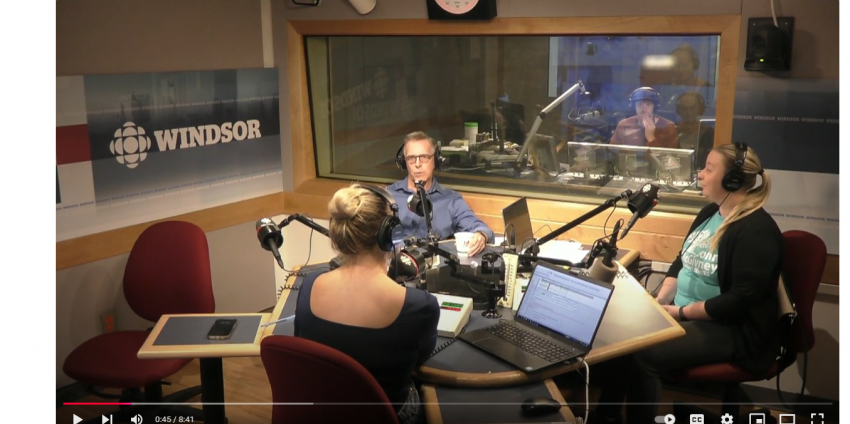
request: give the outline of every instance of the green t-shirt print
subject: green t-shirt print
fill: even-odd
[[[677,282],[677,290],[674,302],[675,306],[684,306],[720,295],[720,289],[717,274],[717,252],[710,249],[712,238],[723,221],[723,217],[717,212],[688,236],[684,244],[686,249],[681,256],[683,266],[678,275]]]

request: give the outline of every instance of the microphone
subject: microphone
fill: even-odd
[[[429,211],[433,211],[432,203],[429,199],[425,198],[424,201],[422,200],[417,192],[408,197],[407,205],[409,210],[417,215],[421,217],[425,217],[425,203],[427,203],[427,207]],[[431,212],[431,216],[433,216],[433,212]]]
[[[627,234],[639,218],[645,217],[658,203],[658,195],[659,187],[654,184],[646,184],[629,198],[628,206],[633,215],[630,220],[624,228],[620,238],[621,239],[625,238]]]
[[[279,249],[282,245],[284,240],[283,236],[278,226],[269,218],[262,218],[256,222],[257,236],[261,245],[264,249],[272,252],[279,266],[283,269],[285,269],[283,261],[280,254]]]
[[[582,120],[588,118],[595,118],[601,116],[601,112],[598,110],[595,110],[584,113],[580,113],[576,119],[578,120]]]
[[[402,250],[398,253],[397,257],[390,261],[387,276],[399,283],[403,283],[420,277],[426,271],[424,254],[415,249],[409,250]]]
[[[332,271],[341,266],[341,260],[339,256],[336,256],[329,261],[329,269]]]
[[[618,235],[620,228],[620,221],[618,220],[615,224],[610,241],[605,248],[605,253],[602,260],[595,260],[589,270],[589,276],[596,279],[610,283],[613,283],[618,273],[618,267],[613,263],[613,259],[615,256],[617,251],[616,244]]]

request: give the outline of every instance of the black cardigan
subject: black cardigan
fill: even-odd
[[[783,236],[775,221],[764,209],[761,208],[728,226],[718,245],[717,274],[721,294],[705,301],[705,311],[715,321],[733,324],[736,331],[736,355],[735,362],[750,373],[759,374],[767,372],[779,353],[779,339],[777,331],[778,302],[777,288],[784,252]],[[692,224],[688,234],[694,231],[718,211],[719,205],[712,203],[701,210]],[[677,278],[682,266],[681,251],[666,275]]]

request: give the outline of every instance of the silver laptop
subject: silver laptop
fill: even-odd
[[[460,339],[505,361],[527,372],[536,371],[588,353],[591,347],[614,289],[612,284],[571,273],[560,267],[539,260],[533,271],[526,290],[513,321],[503,320],[494,325],[459,335]]]

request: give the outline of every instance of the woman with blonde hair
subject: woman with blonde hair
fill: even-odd
[[[685,335],[626,357],[619,366],[630,366],[627,389],[616,383],[604,388],[600,403],[627,400],[628,422],[653,422],[661,396],[661,377],[671,371],[712,363],[731,362],[756,375],[766,373],[779,352],[779,341],[776,326],[778,306],[777,287],[784,250],[782,234],[774,220],[763,208],[770,194],[771,182],[755,152],[744,143],[716,146],[708,155],[705,168],[699,174],[703,194],[711,203],[701,210],[692,224],[681,250],[662,283],[656,299],[668,313],[683,325]],[[596,408],[601,421],[616,421],[618,411]]]
[[[401,223],[396,215],[398,208],[388,193],[377,188],[354,184],[335,193],[328,206],[330,215],[329,236],[334,250],[339,253],[341,265],[333,271],[314,272],[304,278],[298,295],[294,325],[295,335],[332,347],[350,356],[364,366],[376,379],[393,405],[401,424],[422,422],[424,417],[418,393],[411,379],[412,372],[426,360],[435,347],[440,310],[436,298],[425,291],[401,286],[387,276],[388,265],[394,249],[393,236],[401,234]]]

